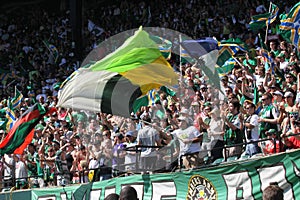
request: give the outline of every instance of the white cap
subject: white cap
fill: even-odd
[[[283,93],[277,90],[277,91],[274,92],[273,95],[278,95],[283,96]]]
[[[284,97],[294,97],[294,94],[292,92],[288,91],[286,93],[285,91]]]

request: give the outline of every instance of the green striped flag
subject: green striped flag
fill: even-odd
[[[59,97],[58,106],[72,108],[76,110],[89,110],[95,112],[99,112],[108,113],[120,116],[129,117],[133,109],[133,102],[139,97],[146,94],[150,90],[164,86],[171,86],[178,83],[178,76],[170,65],[161,54],[153,40],[150,39],[149,34],[140,28],[134,35],[126,40],[124,44],[115,51],[96,63],[86,68],[79,68],[77,75],[66,82],[59,92]]]
[[[52,44],[51,44],[46,40],[43,41],[43,42],[45,46],[46,46],[49,51],[55,62],[57,62],[59,57],[59,52],[57,48]]]
[[[224,76],[228,74],[230,72],[231,72],[234,67],[234,66],[236,62],[233,58],[229,58],[223,65],[219,67],[218,65],[216,69],[220,76]]]
[[[282,15],[281,18],[281,23],[279,27],[280,29],[280,33],[283,38],[289,42],[294,44],[294,45],[299,51],[300,42],[299,38],[300,30],[300,11],[299,13],[300,7],[300,2],[295,5],[294,6],[287,15]]]
[[[217,64],[219,67],[223,66],[226,62],[240,51],[243,52],[247,52],[248,50],[247,45],[239,38],[232,38],[225,41],[222,41],[219,45],[220,51],[219,49],[219,54],[217,62]]]
[[[14,109],[16,108],[21,104],[23,97],[22,93],[15,87],[15,95],[12,99],[11,102],[13,110]]]
[[[269,25],[275,21],[278,14],[279,8],[275,4],[271,3],[271,8],[270,12],[253,16],[252,15],[252,19],[249,24],[250,28],[250,29],[255,31],[263,28]]]

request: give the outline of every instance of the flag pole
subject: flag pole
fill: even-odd
[[[267,23],[265,37],[265,43],[264,41],[265,45],[267,45],[267,40],[268,32],[269,20],[270,20],[268,17]],[[270,0],[269,13],[271,12],[272,3]]]
[[[181,89],[183,81],[182,72],[182,54],[181,56],[182,52],[182,47],[181,45],[182,41],[182,37],[180,33],[179,36],[179,49],[180,55],[179,53],[180,59],[180,65],[179,63],[180,70],[179,68],[180,72],[179,87],[179,92],[178,90],[179,96],[179,104],[181,108],[181,99],[180,101],[181,97]]]

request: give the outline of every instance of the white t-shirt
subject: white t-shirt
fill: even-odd
[[[139,130],[137,140],[141,145],[150,146],[155,146],[157,141],[159,140],[159,135],[157,131],[153,128],[149,126],[146,126]],[[141,151],[141,157],[153,157],[157,155],[156,150],[155,148],[149,148],[143,147]]]
[[[15,173],[16,175],[15,179],[16,178],[20,181],[26,181],[28,176],[27,170],[25,166],[24,162],[23,162],[19,160],[20,161],[16,162],[16,169]],[[23,179],[18,179],[21,178]]]
[[[129,165],[125,166],[126,170],[131,170],[135,169],[135,164],[134,164],[131,163],[136,163],[136,155],[132,153],[135,151],[127,151],[125,157],[125,159],[124,164],[132,164],[132,165]],[[133,147],[137,145],[137,142],[136,141],[132,143],[125,143],[126,147],[126,148],[131,147]],[[129,150],[133,150],[135,149],[131,149]]]
[[[251,139],[254,140],[258,140],[259,138],[259,128],[258,123],[259,125],[258,120],[258,115],[254,114],[253,114],[250,119],[250,124],[255,127],[252,129],[251,130]],[[245,133],[247,141],[249,141],[249,138],[247,138],[247,130],[245,130]]]
[[[200,152],[201,147],[200,144],[201,143],[184,143],[183,140],[197,138],[201,136],[201,134],[196,127],[192,126],[189,127],[183,130],[182,129],[178,129],[174,131],[173,130],[172,136],[173,134],[174,139],[178,140],[180,145],[180,155],[183,155],[189,153],[193,153]]]

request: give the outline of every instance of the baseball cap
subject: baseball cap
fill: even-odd
[[[283,96],[283,93],[278,90],[274,92],[273,95],[278,95]]]
[[[135,136],[134,131],[129,131],[127,132],[126,132],[125,136],[133,136],[131,137]]]
[[[290,97],[294,97],[294,94],[292,92],[288,91],[286,92],[285,92],[284,96],[285,98]]]
[[[270,130],[266,131],[266,134],[275,134],[276,132],[276,130],[274,129],[268,129]]]
[[[186,121],[184,122],[188,123],[188,118],[183,116],[181,116],[177,119],[180,121]]]

